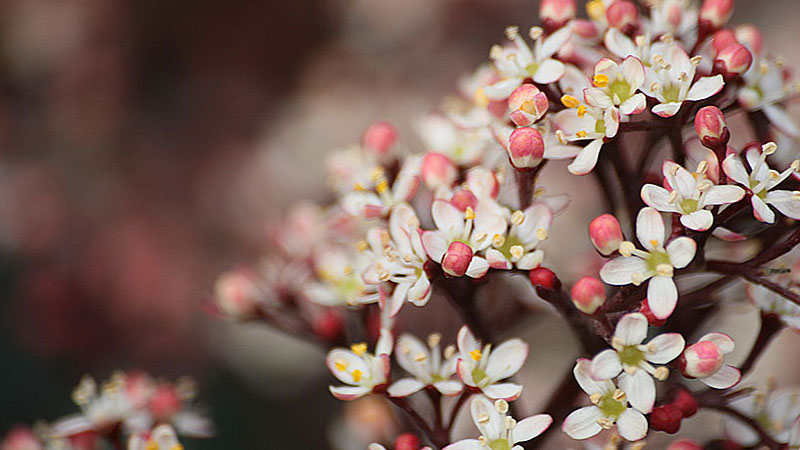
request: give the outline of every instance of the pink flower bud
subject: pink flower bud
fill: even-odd
[[[598,39],[601,35],[600,31],[595,23],[589,20],[577,19],[571,23],[571,28],[573,33],[581,38],[589,40]]]
[[[420,439],[415,435],[411,433],[405,433],[398,436],[395,441],[395,450],[419,450],[420,446]]]
[[[40,450],[44,447],[33,431],[27,427],[21,426],[16,426],[7,432],[6,436],[0,443],[0,447],[4,450]]]
[[[215,285],[215,304],[220,313],[232,318],[238,319],[242,319],[251,315],[256,311],[258,302],[260,297],[260,293],[255,283],[252,275],[242,270],[232,270],[219,276]]]
[[[342,336],[344,329],[343,319],[338,313],[331,309],[315,316],[312,321],[312,329],[317,336],[328,342],[335,342]]]
[[[509,140],[508,152],[511,163],[516,169],[522,169],[535,167],[541,162],[544,152],[544,141],[539,131],[533,128],[524,127],[515,129],[511,134]]]
[[[542,287],[548,289],[553,289],[560,285],[560,282],[553,271],[544,267],[538,267],[530,271],[529,276],[531,282],[534,287]]]
[[[593,244],[598,251],[605,256],[607,256],[618,250],[620,244],[624,239],[620,224],[614,216],[609,214],[604,214],[593,219],[589,225],[589,235]]]
[[[718,371],[723,363],[723,354],[715,343],[708,341],[701,341],[687,347],[678,359],[678,363],[679,369],[684,376],[692,378],[704,378],[712,375]]]
[[[452,197],[450,203],[458,209],[463,212],[469,207],[473,209],[473,210],[477,208],[478,199],[470,190],[466,189],[459,189],[454,192]]]
[[[650,308],[646,297],[641,303],[640,307],[639,312],[644,315],[650,325],[655,327],[659,327],[665,324],[667,319],[661,319],[657,318]]]
[[[714,68],[716,72],[722,74],[726,81],[730,81],[744,74],[750,67],[752,63],[752,56],[750,52],[744,45],[738,44],[732,44],[725,48],[717,54],[714,63]]]
[[[540,119],[545,113],[549,106],[549,102],[545,93],[542,92],[532,84],[523,84],[512,92],[508,100],[508,106],[511,111],[510,118],[515,125],[522,127],[529,125]]]
[[[455,181],[458,175],[458,169],[448,157],[440,153],[429,152],[424,155],[421,171],[424,183],[431,189],[442,187],[450,187]]]
[[[616,28],[626,34],[631,34],[636,30],[638,21],[638,9],[634,4],[626,0],[617,0],[608,7],[606,11],[606,18],[610,27]]]
[[[655,407],[650,416],[650,428],[657,431],[662,431],[670,434],[674,434],[679,430],[683,416],[681,410],[672,404]]]
[[[473,258],[473,251],[470,246],[462,242],[455,241],[450,244],[442,259],[442,268],[448,275],[459,277],[465,274]]]
[[[576,5],[575,0],[542,0],[540,4],[539,15],[545,30],[550,32],[562,27],[575,17],[576,13]]]
[[[181,400],[176,389],[172,386],[168,384],[162,384],[156,387],[150,399],[148,406],[149,411],[158,422],[168,422],[171,416],[181,409]]]
[[[735,30],[735,36],[738,42],[746,46],[757,55],[759,55],[763,48],[763,35],[757,27],[751,24],[744,24],[736,27]]]
[[[363,144],[364,148],[380,157],[386,156],[397,141],[397,133],[395,129],[390,123],[384,121],[375,123],[368,127],[363,136]]]
[[[733,9],[733,0],[704,0],[699,15],[698,22],[701,29],[708,33],[712,33],[723,27],[730,17]]]
[[[712,46],[715,55],[720,53],[724,49],[730,45],[739,43],[733,31],[729,29],[722,29],[714,34],[712,38]]]
[[[577,309],[586,314],[592,315],[606,300],[605,287],[601,281],[593,277],[585,276],[578,280],[573,286],[570,293],[573,303]]]
[[[700,109],[695,116],[694,124],[697,135],[704,146],[712,150],[725,148],[730,137],[730,133],[727,127],[724,115],[720,109],[715,106],[707,106]]]
[[[665,15],[667,21],[672,27],[677,29],[680,25],[683,19],[683,12],[682,5],[678,2],[670,2],[665,5],[666,8]]]
[[[667,448],[667,450],[703,450],[703,446],[700,445],[693,441],[686,439],[681,439],[683,440],[673,441]]]
[[[671,403],[682,411],[683,417],[690,417],[697,413],[698,409],[698,403],[696,399],[689,391],[679,386],[676,390],[671,393],[672,400]]]

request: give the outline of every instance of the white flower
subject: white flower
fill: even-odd
[[[374,303],[380,301],[382,294],[377,285],[365,284],[362,278],[362,274],[373,259],[354,250],[350,251],[340,248],[325,247],[319,249],[315,255],[314,266],[317,277],[302,288],[303,295],[311,301],[323,306],[332,306],[353,305]]]
[[[508,382],[499,382],[510,377],[517,373],[523,365],[528,353],[528,345],[521,340],[516,338],[506,341],[493,350],[490,343],[482,347],[473,335],[467,326],[463,326],[458,333],[457,342],[460,355],[457,364],[457,373],[465,385],[480,389],[488,397],[494,399],[503,399],[509,401],[518,398],[522,391],[522,386]]]
[[[348,386],[329,386],[330,392],[337,398],[341,400],[354,400],[370,393],[377,387],[381,387],[388,382],[391,366],[390,355],[392,350],[393,340],[391,333],[386,329],[382,329],[373,355],[367,351],[367,345],[363,343],[353,344],[349,350],[344,348],[333,348],[326,357],[326,364],[332,374]]]
[[[798,421],[800,417],[800,387],[787,387],[766,392],[756,391],[749,395],[737,398],[729,403],[732,408],[756,420],[770,436],[778,442],[790,444],[790,448],[796,448],[800,442],[798,434]],[[760,441],[760,437],[754,432],[750,426],[734,418],[727,418],[723,423],[726,436],[742,446],[756,446]]]
[[[169,425],[163,424],[155,427],[147,436],[140,434],[133,434],[129,437],[127,450],[182,450],[183,446],[179,442],[174,428]]]
[[[52,427],[52,437],[67,437],[90,431],[111,427],[121,422],[134,413],[137,407],[144,406],[134,404],[128,395],[125,385],[125,376],[121,373],[115,373],[109,381],[103,384],[101,390],[92,376],[84,376],[77,387],[73,390],[72,399],[81,408],[81,413],[68,416],[61,419],[54,423]]]
[[[641,412],[634,408],[629,408],[626,393],[616,387],[612,381],[608,380],[597,381],[591,377],[591,362],[586,359],[579,359],[573,371],[574,375],[581,388],[589,395],[593,405],[580,408],[572,412],[565,420],[562,425],[562,430],[573,439],[587,439],[596,435],[604,429],[609,429],[616,423],[618,434],[628,441],[636,441],[644,438],[648,430],[648,421]]]
[[[605,139],[615,137],[619,127],[620,119],[619,110],[615,108],[602,109],[580,104],[578,100],[571,96],[564,96],[561,101],[569,108],[576,108],[561,111],[555,115],[554,122],[560,143],[564,145],[570,142],[592,140],[586,146],[582,148],[568,168],[571,174],[584,175],[590,173],[594,168]]]
[[[504,217],[498,213],[499,209],[491,199],[483,199],[478,202],[476,211],[467,206],[463,213],[451,203],[444,200],[435,200],[432,205],[432,215],[437,231],[423,231],[422,240],[424,248],[430,258],[442,265],[442,269],[451,276],[461,276],[465,274],[473,278],[479,278],[485,275],[489,268],[488,261],[475,253],[485,249],[491,245],[493,236],[505,233],[507,224]]]
[[[463,387],[460,382],[451,379],[456,371],[457,357],[455,349],[451,346],[445,350],[445,358],[443,362],[440,347],[441,336],[437,334],[429,335],[427,347],[419,338],[405,333],[398,338],[395,356],[398,363],[406,372],[410,373],[413,377],[400,379],[392,384],[388,389],[389,396],[398,397],[404,397],[412,394],[428,386],[432,386],[444,395],[452,396],[461,392]]]
[[[381,306],[392,316],[397,314],[406,300],[417,306],[424,306],[431,297],[431,284],[424,269],[424,265],[428,258],[423,247],[418,227],[419,221],[413,209],[408,204],[399,204],[393,208],[389,218],[389,235],[382,229],[377,229],[377,237],[375,232],[368,233],[367,245],[377,256],[375,263],[365,271],[362,278],[366,284],[376,284],[387,282],[394,284],[394,292]]]
[[[749,111],[761,110],[778,129],[787,135],[794,138],[800,137],[800,128],[779,103],[797,92],[797,87],[786,86],[783,71],[776,63],[766,59],[754,63],[743,76],[745,87],[738,92],[738,102]]]
[[[643,93],[637,93],[645,79],[645,70],[641,61],[633,56],[628,56],[619,64],[608,58],[604,58],[597,62],[594,69],[594,76],[593,80],[595,87],[586,88],[583,92],[586,103],[597,108],[604,109],[618,107],[622,115],[629,115],[641,113],[646,108],[646,99]]]
[[[665,41],[653,44],[650,64],[646,71],[647,77],[645,82],[641,89],[649,96],[658,100],[659,104],[652,108],[652,112],[662,117],[670,117],[675,115],[681,107],[684,101],[696,101],[705,99],[719,92],[724,87],[723,75],[717,75],[709,77],[701,77],[697,82],[693,82],[695,75],[696,68],[700,61],[699,57],[690,58],[680,46],[669,38],[661,39]]]
[[[434,114],[429,114],[416,121],[416,130],[426,147],[426,151],[437,152],[445,155],[454,163],[459,166],[470,166],[480,162],[486,150],[493,142],[493,137],[487,128],[483,127],[467,130],[459,128],[451,121],[444,117]]]
[[[499,450],[522,450],[524,447],[515,444],[533,439],[546,430],[552,424],[552,418],[546,414],[541,414],[529,417],[518,422],[508,415],[508,403],[501,399],[493,403],[483,396],[475,396],[471,403],[471,413],[473,421],[482,435],[477,439],[465,439],[446,446],[443,450],[480,450],[484,449]]]
[[[536,248],[540,242],[546,239],[548,230],[552,220],[552,211],[544,204],[533,204],[524,211],[515,211],[511,217],[511,226],[506,235],[498,234],[492,237],[492,248],[487,250],[486,257],[491,267],[497,269],[511,269],[512,265],[523,270],[529,270],[539,266],[543,260],[544,252]]]
[[[646,344],[641,344],[647,335],[648,323],[646,318],[641,312],[624,315],[617,324],[612,342],[613,349],[603,350],[592,359],[591,375],[598,380],[609,379],[619,376],[620,387],[627,393],[629,402],[636,408],[646,414],[652,411],[656,392],[653,377],[663,381],[667,378],[669,371],[664,365],[654,368],[651,364],[666,364],[678,357],[683,350],[685,343],[684,339],[679,333],[665,333],[655,337]]]
[[[704,208],[709,206],[734,203],[742,199],[745,193],[739,186],[724,185],[716,185],[706,177],[707,163],[703,159],[693,174],[683,167],[672,161],[665,161],[661,167],[667,189],[650,183],[643,186],[641,192],[641,197],[646,204],[662,212],[681,213],[680,222],[689,229],[699,231],[704,231],[709,229],[713,223],[713,214]]]
[[[708,333],[702,337],[695,343],[687,346],[677,361],[677,365],[682,374],[689,378],[697,378],[708,386],[717,389],[727,389],[737,384],[741,378],[741,373],[736,367],[724,363],[724,356],[734,351],[735,344],[732,338],[722,333]]]
[[[526,78],[532,78],[535,83],[542,84],[547,84],[555,82],[564,74],[564,64],[550,57],[555,53],[571,39],[571,31],[569,26],[565,26],[543,39],[541,28],[535,27],[531,28],[529,34],[535,42],[533,52],[519,33],[518,27],[507,27],[506,36],[514,42],[506,47],[494,46],[490,54],[496,69],[504,79],[487,87],[483,91],[490,100],[502,100],[508,97]]]
[[[657,318],[662,319],[669,317],[675,308],[678,297],[677,288],[672,278],[675,269],[686,267],[693,260],[696,250],[696,243],[691,238],[685,237],[675,238],[664,248],[665,225],[659,212],[653,208],[645,207],[638,214],[636,224],[637,239],[647,251],[636,249],[633,243],[626,241],[619,245],[621,256],[607,262],[600,270],[601,280],[612,285],[640,284],[649,279],[647,294],[648,302],[653,313]]]
[[[374,185],[374,192],[362,186],[345,194],[341,201],[342,208],[349,213],[355,215],[360,215],[368,219],[385,216],[390,210],[392,206],[409,201],[415,196],[421,183],[421,156],[412,156],[406,158],[391,187],[390,187],[383,167],[377,166],[371,171],[371,180]]]
[[[746,153],[746,158],[751,170],[749,174],[740,157],[730,154],[723,162],[723,169],[729,178],[742,185],[752,193],[751,202],[755,218],[765,223],[774,223],[775,215],[768,205],[772,205],[780,212],[788,217],[795,219],[800,219],[800,192],[784,190],[772,190],[800,168],[800,160],[793,161],[790,167],[782,172],[778,172],[770,168],[766,161],[766,157],[774,153],[778,147],[771,142],[764,145],[761,152],[756,148],[750,148]]]

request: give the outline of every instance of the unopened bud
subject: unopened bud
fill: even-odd
[[[531,283],[536,287],[542,287],[548,289],[555,289],[560,283],[554,272],[544,267],[538,267],[530,271],[529,276]]]
[[[523,84],[512,92],[508,100],[508,106],[511,111],[510,118],[515,125],[522,127],[529,125],[540,119],[545,113],[549,106],[549,102],[545,93],[542,92],[532,84]]]
[[[721,149],[726,149],[730,137],[730,133],[727,127],[723,112],[715,106],[707,106],[700,109],[695,116],[694,124],[697,135],[704,146],[712,150]]]
[[[604,214],[593,219],[589,225],[589,235],[593,244],[598,251],[605,256],[607,256],[616,251],[623,240],[623,236],[620,224],[614,216],[609,214]]]
[[[469,190],[465,189],[459,189],[454,192],[452,197],[450,203],[454,206],[460,211],[465,212],[468,207],[474,210],[477,206],[478,200],[476,196]]]
[[[216,306],[222,314],[235,319],[243,319],[249,317],[256,311],[259,298],[259,291],[254,281],[254,276],[242,270],[232,270],[219,276],[215,285],[215,294],[214,298]]]
[[[670,393],[672,398],[672,404],[680,409],[684,417],[690,417],[697,413],[698,409],[698,403],[694,396],[689,391],[684,388],[679,387]]]
[[[508,152],[511,163],[516,169],[522,169],[535,167],[541,162],[544,152],[544,140],[538,130],[528,127],[516,128],[511,134],[509,140]]]
[[[539,16],[546,31],[551,32],[565,25],[576,16],[576,5],[575,0],[542,0],[539,9]]]
[[[671,434],[676,433],[680,428],[683,415],[680,409],[671,404],[666,404],[654,408],[650,417],[650,428],[657,431],[662,431]]]
[[[606,301],[605,288],[602,282],[595,277],[585,276],[578,280],[573,286],[570,293],[573,303],[577,309],[586,314],[594,314],[597,309]]]
[[[752,63],[753,58],[750,52],[744,45],[738,44],[731,44],[718,53],[714,61],[714,68],[715,72],[722,74],[725,81],[730,81],[739,77],[749,69]]]
[[[727,22],[731,15],[733,8],[733,0],[704,0],[698,18],[698,23],[702,31],[708,34],[716,31],[722,28]]]
[[[329,309],[314,317],[312,321],[312,329],[317,336],[328,342],[335,342],[343,335],[344,329],[344,323],[342,318],[339,313],[332,309]]]
[[[450,187],[455,181],[458,175],[458,171],[455,165],[448,157],[440,153],[429,152],[424,155],[421,172],[424,183],[431,189],[435,189],[441,187]]]
[[[448,248],[443,257],[442,264],[443,271],[449,275],[459,277],[465,274],[473,258],[473,251],[471,247],[464,243],[456,241],[451,243]]]
[[[420,439],[415,435],[411,433],[405,433],[398,436],[395,441],[395,450],[419,450],[420,446]]]
[[[631,34],[636,30],[638,22],[638,9],[632,2],[625,0],[617,0],[610,5],[606,10],[606,18],[610,27],[619,29],[622,32],[626,34]]]
[[[708,341],[701,341],[687,347],[678,359],[678,366],[681,373],[685,376],[693,378],[705,378],[714,374],[719,370],[723,363],[723,354],[715,343]]]
[[[397,141],[397,133],[394,127],[388,122],[381,121],[373,124],[366,129],[363,138],[363,144],[364,148],[380,157],[386,156]]]
[[[599,39],[601,36],[600,30],[595,23],[589,20],[577,19],[572,22],[570,26],[572,31],[575,35],[584,39],[591,40]]]
[[[667,447],[667,450],[703,450],[703,446],[700,445],[693,441],[686,439],[674,441]]]
[[[751,24],[744,24],[736,27],[734,32],[738,42],[748,47],[755,55],[759,55],[763,48],[763,35],[757,27]]]
[[[723,29],[713,34],[711,41],[714,55],[716,55],[729,46],[733,44],[737,44],[739,43],[737,39],[733,30],[729,29]]]

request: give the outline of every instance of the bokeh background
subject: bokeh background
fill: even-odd
[[[326,0],[267,1],[4,0],[0,10],[0,435],[14,424],[53,419],[74,410],[69,392],[85,372],[104,379],[115,369],[141,368],[169,378],[189,373],[199,381],[201,399],[218,426],[218,438],[187,443],[187,449],[325,449],[343,420],[366,420],[364,410],[345,410],[327,394],[328,376],[319,351],[254,325],[238,326],[219,322],[203,313],[202,304],[210,295],[217,272],[254,261],[267,247],[266,225],[280,219],[290,203],[301,198],[324,199],[323,154],[357,139],[368,123],[385,118],[395,123],[410,148],[420,147],[411,122],[454,90],[455,78],[486,60],[491,44],[501,42],[506,24],[529,26],[537,22],[537,2],[529,0]],[[739,1],[732,22],[750,22],[762,27],[769,48],[800,68],[796,23],[800,10],[795,0]],[[773,369],[791,381],[796,371],[797,335],[781,335],[775,365],[763,360],[758,373]],[[538,341],[540,345],[562,345],[568,355],[569,343]],[[553,336],[544,328],[531,331],[532,336]],[[589,212],[599,207],[588,198],[583,204]],[[581,233],[586,221],[575,221],[573,229]],[[745,311],[733,320],[747,320]],[[545,372],[527,374],[541,379]]]

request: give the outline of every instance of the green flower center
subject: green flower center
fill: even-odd
[[[486,372],[482,369],[478,367],[477,367],[472,370],[472,375],[473,381],[477,384],[478,384],[483,380],[487,378],[487,376]]]
[[[767,190],[768,189],[761,189],[758,193],[754,190],[760,182],[757,180],[750,179],[749,183],[750,187],[754,194],[763,200],[766,200]]]
[[[595,124],[595,132],[605,134],[606,131],[605,126],[605,121],[603,120],[597,120]]]
[[[601,411],[605,417],[609,418],[615,421],[626,409],[626,404],[618,400],[614,399],[614,392],[609,392],[604,395],[597,406]]]
[[[489,448],[492,450],[510,450],[511,447],[509,443],[506,439],[498,439],[488,443]]]
[[[680,85],[672,83],[669,84],[662,87],[662,95],[666,103],[667,102],[680,102]]]
[[[666,251],[653,250],[650,254],[646,261],[647,268],[651,272],[656,272],[659,265],[665,264],[670,266],[672,265],[669,256]]]
[[[627,345],[622,348],[618,353],[621,362],[623,366],[632,367],[637,367],[643,362],[645,358],[645,354],[642,350],[638,349],[636,345]]]
[[[524,246],[517,236],[514,234],[508,236],[502,246],[496,249],[499,251],[507,258],[511,261],[512,255],[510,251],[511,247],[517,245]]]
[[[536,63],[532,63],[525,68],[525,69],[531,76],[532,77],[535,75],[538,69],[538,64]]]
[[[344,299],[349,302],[353,301],[362,295],[364,291],[364,286],[359,276],[350,276],[338,279],[333,282],[335,291]]]
[[[696,199],[687,198],[680,202],[680,207],[683,213],[691,213],[697,211],[699,203]]]
[[[615,95],[619,100],[620,104],[625,101],[630,97],[631,88],[628,82],[622,79],[618,79],[609,84],[608,87],[609,92],[613,100]]]

